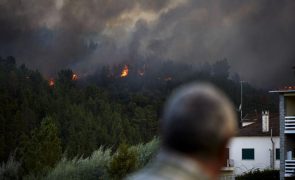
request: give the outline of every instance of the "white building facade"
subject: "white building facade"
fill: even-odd
[[[236,175],[240,175],[246,172],[257,169],[263,170],[264,169],[280,169],[280,148],[279,125],[279,114],[272,114],[266,111],[259,115],[255,115],[245,121],[246,123],[242,123],[243,125],[239,130],[238,135],[231,139],[228,145],[228,159],[227,168],[223,169],[228,172],[230,171]]]
[[[280,146],[280,140],[278,136],[272,138],[273,142],[272,142],[271,138],[266,136],[267,137],[236,137],[231,140],[229,144],[229,157],[233,162],[234,170],[234,174],[239,175],[254,169],[272,169],[272,155],[273,157],[272,151],[273,143],[274,141],[275,154],[274,157],[274,169],[280,169],[280,161],[278,153]]]

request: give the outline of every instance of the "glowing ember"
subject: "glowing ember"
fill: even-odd
[[[72,77],[73,82],[74,81],[78,80],[78,78],[77,74],[73,74]]]
[[[48,83],[50,85],[48,86],[52,86],[51,87],[55,85],[55,83],[53,79],[50,79]]]
[[[172,79],[172,77],[165,77],[164,80],[167,81],[171,81]]]
[[[143,76],[145,72],[143,71],[145,70],[138,70],[138,74],[141,76]]]
[[[129,70],[127,65],[125,65],[121,73],[120,77],[122,77],[123,78],[128,76]]]

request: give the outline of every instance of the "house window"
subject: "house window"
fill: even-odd
[[[242,149],[242,160],[254,160],[254,149],[253,148],[250,148],[246,149]]]
[[[280,160],[280,150],[281,149],[277,148],[275,154],[276,160]]]

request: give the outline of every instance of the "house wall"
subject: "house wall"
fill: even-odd
[[[241,174],[252,169],[256,169],[257,168],[261,169],[270,168],[270,157],[271,153],[270,151],[272,148],[272,143],[270,137],[234,137],[230,142],[228,146],[230,148],[229,151],[229,157],[234,161],[235,173],[236,174]],[[242,160],[242,149],[245,148],[254,148],[254,160]],[[275,143],[275,148],[280,148],[280,141],[279,137],[274,137],[273,139]],[[275,168],[278,169],[280,168],[280,162],[279,160],[275,160]]]

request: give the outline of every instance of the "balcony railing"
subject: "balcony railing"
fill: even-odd
[[[234,171],[234,160],[232,159],[227,159],[226,164],[222,167],[222,171]]]
[[[295,175],[295,160],[285,160],[285,177],[290,177]]]
[[[295,116],[285,116],[285,134],[295,134]]]

